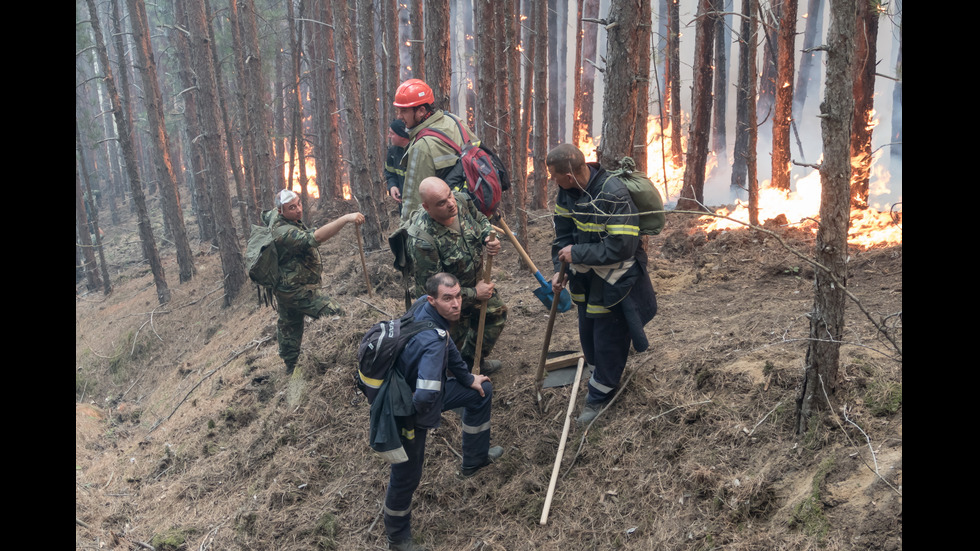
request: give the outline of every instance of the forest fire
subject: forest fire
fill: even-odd
[[[305,169],[307,181],[307,188],[308,196],[312,198],[320,198],[320,193],[317,183],[317,179],[315,163],[309,146],[305,158]],[[295,155],[292,163],[286,162],[283,168],[283,172],[285,180],[290,183],[290,189],[298,193],[300,192],[300,168]],[[293,173],[290,178],[289,169],[291,164],[293,167]]]

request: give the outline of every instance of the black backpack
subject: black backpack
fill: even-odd
[[[379,322],[373,325],[363,337],[358,349],[358,371],[355,385],[367,397],[369,404],[373,403],[382,384],[409,340],[422,331],[438,328],[432,320],[415,320],[415,314],[424,303],[425,299],[421,298],[414,302],[405,314],[398,318]]]

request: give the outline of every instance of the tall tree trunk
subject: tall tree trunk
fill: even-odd
[[[179,282],[190,281],[195,271],[192,251],[188,238],[183,218],[176,178],[170,155],[170,146],[163,113],[163,100],[157,76],[157,71],[147,27],[148,21],[144,0],[127,0],[135,45],[137,67],[141,75],[143,84],[143,97],[152,145],[153,162],[156,168],[157,179],[160,183],[160,197],[164,216],[167,221],[176,250],[179,270]]]
[[[844,325],[847,245],[850,205],[849,199],[851,164],[850,145],[854,107],[853,84],[854,74],[855,0],[831,0],[831,25],[827,40],[826,92],[821,107],[823,161],[820,168],[821,192],[820,223],[816,238],[815,259],[829,271],[816,270],[814,307],[810,315],[810,330],[804,376],[797,402],[796,433],[801,434],[818,429],[818,412],[832,409],[827,400],[833,398],[838,384],[839,351]]]
[[[869,1],[857,2],[855,46],[855,60],[853,89],[855,100],[855,114],[853,122],[851,149],[852,164],[851,205],[857,208],[867,208],[868,204],[870,176],[873,152],[872,147],[873,128],[875,124],[873,120],[875,73],[877,62],[877,48],[878,24],[880,12],[877,6]]]
[[[366,141],[366,160],[370,186],[376,191],[378,219],[382,233],[387,231],[389,218],[381,215],[384,211],[382,206],[386,187],[383,181],[383,165],[382,154],[386,149],[382,137],[378,103],[379,98],[377,73],[375,61],[373,8],[371,0],[358,0],[357,29],[359,40],[358,58],[360,62],[361,86],[361,99]],[[446,59],[445,72],[446,90],[448,94],[448,59]],[[428,25],[431,13],[427,10],[426,24]],[[445,31],[448,40],[448,25]],[[448,6],[445,13],[448,20]],[[430,48],[426,48],[427,56]]]
[[[174,0],[175,17],[179,27],[172,30],[171,35],[175,45],[180,67],[178,73],[182,87],[189,92],[181,94],[184,104],[184,121],[189,141],[192,145],[189,149],[189,154],[192,174],[191,189],[198,221],[199,237],[202,242],[213,241],[217,235],[214,225],[213,210],[203,174],[204,164],[201,148],[193,145],[202,134],[198,112],[196,94],[190,92],[195,86],[194,74],[190,60],[190,46],[189,37],[184,30],[187,26],[185,6],[183,0]]]
[[[892,174],[900,179],[902,172],[902,85],[903,81],[902,62],[902,15],[901,2],[898,2],[898,49],[895,73],[897,80],[894,85],[892,97],[891,127],[892,131],[891,138],[892,145],[890,149],[890,167]]]
[[[749,133],[750,127],[754,127],[754,121],[750,115],[754,110],[754,97],[752,103],[753,111],[749,111],[750,103],[748,95],[749,81],[749,40],[752,39],[750,32],[752,13],[752,0],[742,0],[741,14],[738,39],[739,45],[738,71],[736,91],[736,123],[732,170],[730,187],[732,197],[744,197],[744,193],[748,188],[746,181]]]
[[[511,97],[511,79],[509,75],[516,74],[509,71],[512,64],[510,52],[515,48],[511,41],[509,28],[512,15],[509,3],[501,0],[493,4],[496,35],[495,47],[496,69],[496,102],[499,107],[499,114],[496,119],[495,125],[498,129],[496,152],[504,163],[509,173],[513,175],[512,156],[512,123],[514,119],[510,116],[512,103]],[[502,198],[501,211],[505,211],[510,201],[510,194],[505,194]]]
[[[758,127],[756,123],[757,109],[756,105],[758,77],[757,62],[757,47],[759,40],[758,26],[759,22],[757,0],[746,0],[754,6],[746,11],[751,12],[748,51],[749,65],[748,69],[747,112],[750,122],[748,130],[749,136],[746,161],[749,202],[749,219],[751,224],[759,225],[759,204],[758,161]]]
[[[591,22],[583,27],[582,39],[583,43],[582,48],[581,78],[582,84],[581,95],[580,124],[585,130],[585,136],[592,137],[595,133],[593,122],[596,65],[597,61],[597,46],[598,24]],[[593,20],[597,19],[599,14],[599,0],[585,0],[582,9],[582,17]],[[582,136],[577,133],[573,140],[580,140]],[[575,141],[576,145],[582,142]]]
[[[639,20],[637,34],[638,49],[635,55],[637,62],[637,72],[635,78],[637,85],[637,106],[634,127],[633,151],[630,156],[634,158],[636,169],[642,173],[646,173],[648,164],[647,151],[647,136],[649,113],[649,86],[651,70],[651,57],[652,13],[650,0],[638,0],[636,16]]]
[[[519,163],[518,172],[520,177],[514,182],[518,221],[517,236],[520,242],[526,246],[528,241],[527,222],[527,208],[530,204],[528,192],[528,170],[527,159],[534,158],[529,152],[532,145],[531,141],[532,115],[535,111],[532,101],[532,90],[535,74],[532,61],[536,59],[536,38],[533,30],[536,26],[536,9],[532,2],[523,2],[523,10],[527,10],[529,25],[522,25],[518,28],[525,51],[521,58],[522,72],[521,104],[522,108],[520,118],[519,142],[516,148],[519,152],[517,159]],[[521,0],[514,0],[516,5],[521,6]],[[518,10],[523,18],[524,11]]]
[[[410,52],[411,54],[411,78],[425,79],[425,60],[424,27],[423,0],[408,0],[410,13],[409,17],[411,28]]]
[[[793,109],[794,119],[799,124],[807,97],[811,92],[818,93],[819,78],[812,78],[812,70],[817,64],[820,59],[820,52],[813,49],[821,35],[824,0],[807,0],[807,6],[806,23],[804,33],[803,49],[801,55],[797,81],[794,91]]]
[[[715,0],[714,11],[723,12],[715,17],[716,26],[715,30],[713,96],[714,104],[713,108],[712,141],[711,151],[724,161],[727,148],[726,123],[726,114],[728,83],[728,62],[731,38],[730,34],[730,17],[724,14],[730,12],[732,0]]]
[[[507,85],[509,101],[503,105],[508,105],[509,149],[509,159],[506,160],[513,187],[517,186],[516,180],[523,177],[522,167],[526,167],[526,138],[521,135],[521,79],[520,8],[520,0],[504,0],[506,16],[504,21],[506,40],[504,55],[506,60]],[[523,211],[525,205],[521,202],[516,204],[516,190],[505,197],[504,212],[509,215],[513,215],[516,208]]]
[[[639,57],[638,52],[645,51],[639,32],[640,19],[636,12],[635,3],[629,0],[613,0],[610,6],[607,29],[607,49],[603,103],[602,139],[597,152],[598,161],[605,167],[615,169],[623,157],[634,155],[635,127],[638,99]]]
[[[399,12],[398,0],[381,0],[382,13],[380,26],[382,34],[382,42],[384,49],[383,64],[383,90],[382,101],[384,122],[394,119],[394,109],[392,103],[397,87],[400,83],[400,42],[398,37],[399,23],[398,10]]]
[[[95,247],[99,257],[100,277],[103,293],[108,296],[112,291],[111,278],[107,267],[101,235],[99,216],[99,211],[96,199],[96,195],[93,190],[86,163],[86,157],[76,121],[76,148],[78,152],[81,177],[84,184],[84,191],[91,203],[91,216],[88,221],[94,231]],[[79,171],[76,167],[76,180],[78,180]]]
[[[131,191],[137,214],[139,233],[144,255],[149,263],[156,287],[158,301],[161,305],[170,301],[170,293],[166,280],[163,266],[159,256],[146,208],[145,199],[137,167],[134,148],[131,136],[131,128],[120,104],[120,99],[112,73],[94,0],[86,0],[96,40],[97,54],[105,72],[104,80],[113,108],[113,112],[131,186]]]
[[[90,291],[95,291],[102,285],[95,256],[95,252],[89,228],[94,228],[96,235],[100,229],[90,222],[86,212],[85,203],[85,195],[82,190],[81,179],[79,175],[79,162],[76,162],[76,196],[75,200],[76,212],[76,233],[78,237],[76,248],[83,261],[83,268],[87,283],[86,288]]]
[[[497,137],[495,116],[497,112],[495,92],[496,82],[494,36],[496,25],[493,14],[493,2],[489,0],[474,0],[474,14],[477,27],[475,32],[477,59],[477,77],[478,105],[476,121],[476,125],[473,129],[488,147],[496,149],[497,144]]]
[[[449,6],[447,0],[425,0],[425,20],[424,25],[425,33],[425,82],[433,89],[436,106],[448,110],[450,106],[449,100],[451,76],[450,53],[451,54],[449,24]]]
[[[384,192],[381,186],[372,186],[366,153],[365,125],[361,100],[360,81],[353,39],[355,14],[350,13],[349,8],[344,0],[333,0],[335,28],[335,37],[339,37],[335,44],[344,106],[350,159],[349,168],[351,191],[358,203],[360,212],[365,216],[364,233],[365,248],[375,250],[381,247],[382,240],[382,231],[379,214],[382,210],[380,206]]]
[[[560,41],[563,30],[559,21],[558,8],[559,0],[539,0],[547,3],[548,37],[548,55],[547,59],[548,81],[548,148],[552,148],[562,141],[560,118],[559,92],[561,88],[559,81],[564,80],[567,76],[564,70],[564,59],[559,60]]]
[[[310,26],[310,33],[311,77],[314,94],[313,109],[314,126],[317,137],[315,155],[318,185],[320,189],[319,207],[325,208],[331,200],[343,196],[344,173],[343,168],[344,159],[339,131],[340,119],[339,113],[335,54],[334,45],[334,18],[331,0],[316,0],[311,10],[315,18],[327,24],[323,25],[315,24]]]
[[[534,105],[533,142],[533,186],[532,209],[546,209],[548,204],[548,177],[545,160],[548,152],[548,75],[547,71],[548,43],[547,1],[531,1],[533,13],[532,18],[532,26],[536,31],[533,69],[534,73],[533,83]]]
[[[301,84],[302,44],[302,25],[298,24],[295,19],[293,1],[287,0],[287,20],[290,34],[291,66],[293,73],[291,90],[290,95],[292,107],[292,141],[290,163],[291,168],[296,161],[299,171],[300,195],[303,208],[303,214],[304,222],[309,222],[310,209],[308,209],[309,201],[308,182],[305,159],[306,147]],[[294,171],[290,170],[290,179]]]
[[[221,118],[215,69],[212,64],[213,58],[211,48],[214,40],[209,36],[204,0],[185,0],[192,57],[191,61],[196,77],[196,94],[202,134],[199,141],[203,155],[207,185],[213,207],[218,246],[222,267],[226,306],[230,306],[246,282],[243,256],[232,214],[224,155],[221,128],[219,122]]]
[[[772,128],[773,143],[772,148],[772,178],[770,187],[788,191],[790,187],[791,162],[790,145],[790,131],[792,120],[792,110],[795,43],[798,0],[780,0],[781,4],[778,32],[778,52],[776,97]]]
[[[675,166],[682,166],[683,156],[681,132],[681,115],[680,92],[681,88],[679,70],[680,63],[679,46],[679,0],[667,0],[668,15],[669,19],[668,24],[669,31],[667,41],[666,75],[665,80],[667,92],[667,99],[664,106],[669,107],[671,132],[671,156]]]
[[[704,210],[704,184],[710,127],[712,70],[711,63],[711,53],[714,40],[715,23],[712,14],[712,0],[699,0],[698,19],[696,30],[694,68],[694,86],[692,96],[692,121],[689,135],[688,152],[684,175],[684,182],[677,208],[681,210]]]

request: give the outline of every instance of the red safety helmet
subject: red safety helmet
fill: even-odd
[[[434,95],[432,89],[423,81],[419,79],[409,79],[398,86],[393,104],[395,107],[404,108],[413,107],[434,103]]]

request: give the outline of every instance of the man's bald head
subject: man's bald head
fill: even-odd
[[[425,203],[427,199],[431,199],[444,196],[449,190],[448,184],[438,177],[432,176],[422,180],[419,185],[419,192],[423,203]]]
[[[434,221],[446,226],[452,224],[458,213],[455,197],[446,182],[437,177],[427,177],[418,185],[423,208]]]

